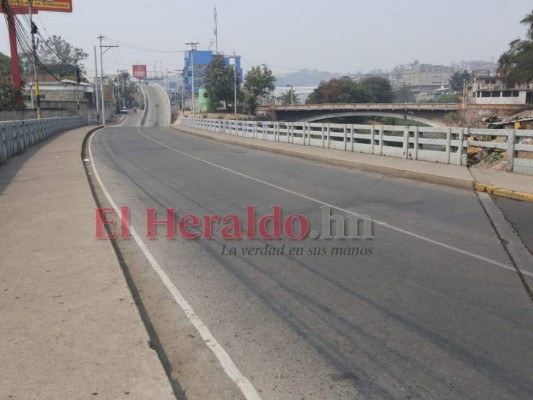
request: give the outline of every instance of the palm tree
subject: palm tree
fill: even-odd
[[[281,103],[283,105],[296,105],[300,104],[300,101],[298,95],[294,90],[292,86],[290,86],[290,89],[281,95],[278,99]]]

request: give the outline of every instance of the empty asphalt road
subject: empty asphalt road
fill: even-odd
[[[170,335],[178,348],[186,348],[191,337],[202,342],[185,361],[180,351],[167,350],[173,375],[180,383],[183,398],[209,397],[218,399],[242,397],[272,399],[527,399],[533,394],[533,312],[531,300],[474,192],[327,165],[213,142],[166,127],[166,105],[158,87],[150,85],[146,89],[150,104],[146,127],[138,128],[131,122],[99,131],[90,142],[92,158],[100,179],[117,206],[129,206],[131,223],[146,249],[135,256],[143,266],[155,261],[191,309],[173,300],[159,303],[154,314],[170,310],[168,318],[184,319],[178,325],[165,321],[158,330],[176,329]],[[308,219],[312,231],[323,232],[322,215],[326,206],[337,216],[367,215],[373,220],[373,239],[224,239],[219,224],[215,223],[212,239],[165,239],[165,226],[159,226],[157,240],[146,238],[146,209],[157,209],[157,219],[165,219],[165,208],[176,209],[177,220],[184,215],[241,217],[246,222],[246,206],[254,206],[257,219],[273,212],[271,207],[280,206],[284,218],[296,213]],[[168,285],[141,295],[163,298]],[[206,234],[204,226],[188,228],[188,232]],[[274,247],[278,254],[262,255],[266,245]],[[209,395],[201,394],[202,386],[217,386]],[[205,328],[216,341],[216,346],[204,330],[196,332],[192,324]],[[241,234],[248,237],[251,233],[244,221]],[[125,246],[132,246],[131,240],[117,240]],[[202,383],[194,382],[194,376],[204,376]],[[200,369],[214,368],[213,376]],[[532,283],[531,267],[525,277]],[[169,332],[160,332],[160,337],[169,337]],[[210,348],[218,358],[210,358]],[[154,260],[143,258],[148,252]]]

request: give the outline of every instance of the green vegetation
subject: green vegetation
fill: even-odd
[[[211,98],[216,108],[219,103],[224,103],[225,108],[228,108],[228,104],[234,102],[235,73],[232,66],[226,66],[223,55],[216,55],[206,68],[205,73],[205,87]],[[236,85],[240,85],[239,80]]]
[[[121,99],[123,99],[124,103],[119,105],[119,107],[139,107],[140,103],[139,99],[140,97],[140,93],[137,84],[132,81],[129,72],[123,71],[114,79],[114,83],[119,86],[120,90]]]
[[[333,103],[370,103],[381,102],[388,103],[392,102],[393,96],[392,88],[390,84],[386,79],[378,77],[371,77],[365,78],[358,82],[347,76],[344,76],[338,79],[332,79],[326,82],[321,82],[319,86],[312,92],[307,101],[308,104]]]
[[[408,85],[403,84],[403,85],[393,91],[393,94],[394,102],[399,103],[411,103],[415,102],[415,97]]]
[[[248,114],[254,115],[258,106],[257,99],[260,96],[268,96],[275,88],[275,83],[276,79],[271,70],[265,65],[253,67],[246,73],[244,81],[244,88],[245,92],[244,99],[244,111]]]
[[[499,72],[505,75],[507,84],[510,85],[525,83],[529,83],[533,81],[533,11],[524,18],[520,22],[528,27],[527,36],[525,40],[517,39],[511,42],[509,50],[502,54],[498,62],[499,66]]]
[[[461,99],[458,95],[454,94],[442,94],[434,99],[429,101],[429,103],[460,103]]]
[[[19,95],[15,89],[12,83],[11,78],[11,58],[0,52],[0,109],[24,108],[24,104],[17,104],[16,101],[17,95]]]
[[[362,88],[368,90],[373,98],[371,102],[380,103],[391,103],[394,97],[391,84],[388,80],[381,77],[371,77],[362,78],[359,82]]]
[[[41,68],[59,78],[76,80],[76,68],[79,68],[81,75],[85,74],[85,69],[81,62],[88,58],[88,54],[84,52],[82,48],[76,48],[59,36],[54,35],[45,41],[39,42],[37,48],[38,60]],[[33,56],[31,52],[23,52],[20,57],[20,65],[22,73],[31,73],[33,70]]]
[[[296,105],[300,104],[300,101],[298,95],[291,86],[288,91],[284,93],[280,96],[278,98],[282,105],[292,105],[290,104]]]
[[[465,70],[466,71],[460,72],[458,71],[453,74],[450,79],[449,82],[451,89],[455,91],[456,92],[462,92],[464,83],[469,83],[471,79],[471,75]]]

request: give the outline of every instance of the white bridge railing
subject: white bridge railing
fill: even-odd
[[[4,163],[7,159],[22,153],[29,147],[50,137],[60,132],[73,129],[85,125],[84,120],[80,117],[57,117],[38,120],[10,121],[0,122],[0,165]]]
[[[326,123],[242,121],[213,119],[200,119],[184,118],[184,124],[189,127],[209,131],[268,141],[282,142],[354,152],[457,165],[467,165],[467,150],[469,145],[486,149],[499,149],[507,152],[508,170],[522,173],[533,174],[533,144],[527,143],[527,139],[533,139],[533,131],[519,130],[504,130],[434,127],[336,124]],[[470,136],[477,140],[469,141]]]

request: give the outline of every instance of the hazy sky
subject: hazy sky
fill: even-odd
[[[271,65],[277,73],[291,72],[280,67],[338,72],[368,71],[375,68],[390,69],[396,65],[415,61],[445,65],[463,60],[497,60],[511,40],[524,36],[526,29],[518,23],[527,14],[533,10],[533,0],[375,0],[371,1],[343,0],[308,0],[304,1],[274,0],[257,1],[250,0],[74,0],[74,12],[70,14],[43,12],[35,20],[43,35],[59,35],[77,47],[81,47],[92,56],[85,62],[88,72],[94,71],[93,46],[97,44],[96,37],[100,34],[118,41],[121,48],[110,50],[104,57],[104,68],[109,74],[121,68],[130,70],[133,63],[147,63],[152,70],[155,60],[161,61],[164,69],[182,68],[185,42],[200,41],[199,49],[207,49],[214,35],[213,7],[217,6],[219,18],[219,49],[229,53],[235,52],[243,57],[243,67],[264,63]],[[0,51],[9,54],[6,26],[2,24]]]

